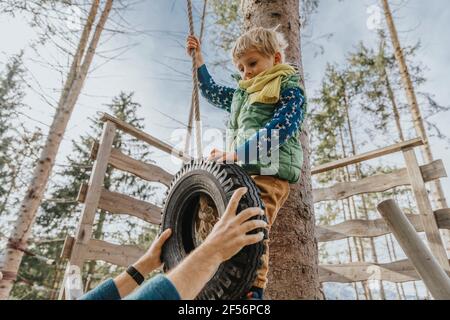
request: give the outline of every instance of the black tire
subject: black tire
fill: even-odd
[[[248,191],[241,199],[238,207],[237,214],[248,207],[259,207],[264,209],[259,190],[252,180],[237,164],[221,164],[204,160],[194,160],[183,166],[181,170],[176,174],[167,191],[162,214],[161,231],[171,227],[173,234],[166,242],[162,251],[162,260],[164,264],[164,271],[168,271],[174,267],[182,260],[197,246],[194,223],[197,215],[200,195],[206,195],[216,207],[219,215],[222,215],[234,191],[241,187],[247,187]],[[239,299],[248,292],[256,278],[256,271],[262,265],[261,257],[266,249],[261,241],[255,244],[247,246],[229,260],[221,264],[218,270],[196,298],[200,300],[219,300]],[[253,218],[266,220],[265,216],[260,215]],[[264,229],[265,239],[267,239],[267,233]],[[262,230],[255,230],[251,233],[259,232]]]

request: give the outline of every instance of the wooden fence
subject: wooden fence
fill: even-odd
[[[371,176],[355,181],[338,183],[330,187],[313,189],[313,198],[315,203],[331,200],[342,200],[357,195],[385,191],[401,186],[411,186],[419,213],[407,215],[408,220],[412,223],[417,232],[425,232],[428,244],[433,254],[445,271],[450,272],[449,262],[446,251],[439,229],[450,229],[450,209],[446,208],[433,212],[426,188],[425,183],[447,176],[442,160],[438,160],[422,166],[418,164],[414,148],[423,145],[423,141],[419,139],[414,139],[387,147],[330,163],[312,169],[312,174],[314,175],[372,159],[400,152],[403,154],[406,167],[389,173]],[[408,259],[381,264],[362,262],[355,262],[342,264],[320,265],[319,270],[321,283],[329,282],[348,283],[371,280],[388,281],[398,283],[421,280],[415,269]],[[357,220],[350,220],[334,225],[325,226],[317,225],[317,238],[320,243],[345,239],[350,237],[363,238],[376,237],[392,233],[383,219],[369,220],[359,219]]]
[[[158,182],[168,187],[173,176],[157,166],[133,159],[112,147],[116,130],[120,130],[158,149],[175,156],[187,162],[191,157],[154,137],[108,114],[103,114],[101,119],[104,123],[102,135],[100,141],[94,143],[91,149],[91,158],[95,161],[88,184],[83,184],[80,188],[77,200],[83,204],[80,222],[75,237],[68,236],[65,241],[62,252],[60,257],[69,259],[69,263],[63,279],[64,284],[74,265],[81,271],[86,260],[101,260],[116,265],[125,267],[135,262],[145,251],[137,246],[127,245],[117,245],[100,240],[92,239],[92,231],[97,209],[105,210],[110,214],[124,214],[136,217],[151,224],[159,225],[161,218],[161,208],[154,204],[134,198],[124,194],[109,191],[103,188],[103,182],[108,164],[116,169],[130,173],[150,182]],[[59,296],[60,300],[64,295],[64,286],[62,284]]]

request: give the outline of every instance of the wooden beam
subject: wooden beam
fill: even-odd
[[[433,297],[440,300],[450,300],[450,279],[426,245],[422,241],[412,225],[398,206],[394,200],[385,200],[377,206],[378,210],[385,220],[387,224],[392,231],[395,237]]]
[[[399,186],[410,185],[410,180],[406,167],[405,169],[396,170],[391,173],[374,175],[357,181],[338,183],[330,187],[324,188],[318,188],[313,190],[313,199],[314,203],[330,200],[342,200],[355,195],[376,192],[382,192]],[[442,160],[436,160],[429,164],[420,167],[420,168],[424,181],[427,182],[447,176]]]
[[[415,196],[419,213],[420,214],[425,233],[431,250],[434,255],[446,272],[450,272],[450,265],[448,261],[447,253],[441,237],[428,194],[422,174],[413,148],[410,148],[402,150],[410,179],[411,187]]]
[[[104,125],[100,144],[97,156],[97,159],[94,164],[91,176],[90,176],[88,192],[87,192],[82,210],[81,220],[76,234],[75,241],[70,259],[69,266],[78,266],[82,270],[84,259],[83,255],[84,247],[90,239],[92,234],[92,230],[96,212],[100,198],[100,192],[102,188],[103,182],[107,167],[113,141],[115,134],[116,127],[114,123],[107,121]]]
[[[147,143],[169,154],[171,154],[185,161],[191,161],[192,157],[180,150],[175,149],[174,147],[134,127],[129,124],[106,113],[102,113],[100,120],[103,121],[109,121],[115,124],[117,128],[133,136],[138,139]]]
[[[316,167],[311,170],[312,175],[313,175],[329,171],[335,169],[358,163],[390,154],[395,153],[401,151],[405,148],[410,148],[420,146],[424,144],[423,140],[420,138],[410,140],[406,141],[390,146],[372,151],[358,155],[338,160],[333,162],[324,164]]]
[[[84,183],[82,185],[81,183],[78,193],[77,198],[77,202],[82,203],[86,202],[85,201],[86,195],[88,191],[88,185]]]
[[[119,150],[112,147],[111,154],[109,160],[109,164],[116,168],[116,169],[131,173],[145,180],[152,182],[159,182],[167,186],[169,186],[173,177],[173,175],[158,166],[134,159],[131,157],[126,155]],[[98,150],[98,142],[94,142],[91,148],[91,152],[90,157],[92,160],[96,160],[96,154]]]
[[[138,260],[146,251],[136,246],[130,245],[118,245],[106,242],[101,240],[91,239],[86,247],[85,260],[101,260],[119,266],[126,267],[132,264]]]
[[[67,236],[66,236],[60,256],[61,259],[68,259],[70,258],[73,247],[74,242],[75,238],[69,235]]]
[[[359,262],[343,264],[329,265],[319,265],[319,282],[325,282],[349,283],[370,280],[377,280],[394,282],[399,283],[413,281],[421,281],[420,277],[409,260],[403,260],[384,264],[379,264],[364,262]]]
[[[98,208],[107,211],[112,214],[124,214],[136,217],[150,223],[159,225],[161,220],[161,208],[153,204],[140,200],[131,197],[120,193],[112,192],[102,188],[100,192],[100,198]],[[82,185],[78,196],[77,201],[84,203],[86,195],[85,190],[87,190],[86,186]]]
[[[316,225],[316,233],[318,242],[325,242],[341,240],[350,237],[358,237],[363,238],[376,237],[391,233],[391,231],[386,223],[384,219],[364,220],[350,220],[334,225],[327,226],[321,225]],[[450,209],[443,209],[435,211],[435,216],[439,229],[450,229]],[[419,214],[407,214],[406,216],[417,232],[423,232],[424,230]]]
[[[111,153],[109,160],[109,164],[115,168],[119,170],[131,173],[145,180],[152,182],[159,182],[165,185],[165,186],[169,186],[173,177],[173,175],[158,166],[134,159],[118,150],[119,149],[112,148]],[[91,159],[95,161],[96,155],[96,150],[98,150],[98,143],[95,141],[91,149]]]

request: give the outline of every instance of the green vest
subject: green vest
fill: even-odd
[[[262,128],[272,119],[275,112],[275,104],[268,104],[256,103],[249,105],[248,100],[249,94],[244,90],[238,87],[234,94],[231,109],[231,115],[228,125],[227,150],[229,152],[235,151],[235,147],[242,144],[256,132]],[[277,160],[275,155],[268,159],[260,159],[260,163],[240,164],[249,175],[268,175],[275,176],[281,179],[286,180],[290,183],[295,183],[299,181],[301,170],[303,163],[303,152],[299,140],[299,130],[294,135],[287,140],[279,149]],[[281,85],[281,91],[288,88],[300,88],[303,95],[304,91],[300,86],[298,75],[291,75],[283,79]],[[238,75],[234,78],[238,79]]]

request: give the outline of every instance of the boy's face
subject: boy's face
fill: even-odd
[[[271,56],[267,56],[253,49],[248,51],[241,57],[236,61],[236,65],[238,69],[241,74],[242,79],[247,80],[251,79],[270,68],[277,64],[281,63],[281,54],[278,52]]]

